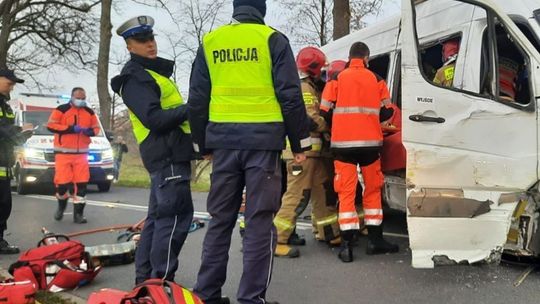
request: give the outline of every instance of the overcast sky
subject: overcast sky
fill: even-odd
[[[158,34],[157,39],[158,47],[160,51],[159,55],[163,57],[167,58],[167,47],[169,44],[164,36],[163,31],[169,32],[176,27],[168,14],[162,10],[140,5],[134,4],[130,2],[129,4],[120,4],[112,15],[113,35],[111,49],[111,60],[124,57],[127,58],[127,52],[123,39],[115,34],[117,27],[126,20],[132,17],[140,15],[152,15],[156,20],[155,30]],[[42,93],[65,94],[69,94],[72,87],[79,86],[87,88],[87,94],[90,101],[97,103],[97,96],[95,72],[82,71],[76,74],[68,72],[61,67],[54,67],[47,72],[43,73],[40,77],[44,82],[52,83],[58,88],[51,92],[44,92]],[[369,17],[365,20],[369,25],[399,13],[400,5],[401,0],[384,0],[382,9],[378,15]],[[267,10],[266,23],[278,29],[287,21],[282,19],[277,0],[269,0]],[[191,72],[184,67],[182,71],[178,70],[179,76],[179,86],[184,95],[187,95],[189,74]],[[110,65],[109,77],[112,78],[120,72],[121,66]],[[17,97],[17,93],[22,92],[35,91],[23,86],[17,87],[13,96]],[[229,15],[232,10],[232,4],[227,7],[225,14]]]

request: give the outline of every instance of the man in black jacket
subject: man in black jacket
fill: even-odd
[[[221,298],[221,288],[225,282],[231,236],[242,199],[242,190],[246,187],[247,203],[244,215],[246,224],[243,246],[244,266],[237,297],[239,303],[269,303],[265,299],[272,271],[272,260],[276,242],[276,231],[272,221],[280,206],[281,188],[280,154],[285,147],[285,136],[287,136],[296,162],[302,162],[306,157],[303,152],[311,148],[309,129],[310,125],[303,102],[301,88],[294,57],[286,36],[263,24],[266,7],[265,0],[234,0],[233,23],[221,27],[205,35],[194,62],[191,77],[188,105],[195,149],[207,159],[213,159],[211,187],[207,202],[207,210],[212,216],[203,245],[202,263],[194,290],[206,304],[229,303],[228,298]]]
[[[140,283],[150,278],[160,278],[173,281],[178,265],[178,256],[187,236],[193,215],[193,206],[190,188],[190,161],[193,155],[192,145],[187,122],[187,108],[174,82],[170,79],[174,68],[174,62],[157,56],[157,48],[152,28],[155,21],[149,16],[140,16],[128,20],[118,28],[117,33],[126,40],[131,59],[123,68],[121,74],[113,78],[111,84],[114,92],[120,94],[129,110],[135,136],[140,146],[140,152],[143,163],[151,177],[151,190],[148,213],[136,254],[136,283]]]
[[[24,80],[17,78],[12,70],[6,69],[0,69],[0,254],[15,254],[19,253],[18,247],[10,245],[4,238],[4,232],[7,228],[7,221],[11,213],[12,205],[12,200],[10,182],[12,176],[11,169],[14,163],[14,154],[13,147],[24,143],[31,135],[31,131],[22,132],[21,128],[14,125],[14,114],[8,102],[10,93],[13,89],[16,83],[23,83]]]

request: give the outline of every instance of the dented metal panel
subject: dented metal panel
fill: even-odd
[[[522,195],[538,181],[538,123],[536,111],[525,111],[480,95],[478,82],[484,30],[488,13],[480,6],[492,8],[506,26],[516,42],[526,50],[533,47],[503,12],[498,10],[493,1],[485,0],[475,1],[471,4],[463,1],[426,1],[420,5],[425,7],[418,12],[422,29],[416,29],[411,0],[404,0],[402,6],[402,27],[403,139],[407,152],[407,217],[413,267],[432,267],[437,264],[462,264],[480,262],[497,262],[503,250],[527,254],[538,252],[538,216],[528,194],[526,204]],[[434,33],[428,26],[436,23],[438,27],[447,26],[450,31],[462,32],[462,41],[456,65],[456,79],[462,80],[454,90],[434,86],[420,71],[418,51],[418,41],[442,38],[449,32],[440,28]],[[441,23],[429,17],[429,3],[448,9],[459,9],[463,16]],[[530,54],[532,89],[538,95],[540,84],[538,80],[538,51],[532,50]],[[410,116],[422,116],[435,119],[425,121],[411,120]]]
[[[422,217],[457,217],[470,218],[490,212],[490,206],[493,202],[489,200],[480,201],[475,199],[465,198],[462,190],[450,189],[423,189],[410,193],[407,204],[409,216]]]

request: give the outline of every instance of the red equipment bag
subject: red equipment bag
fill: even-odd
[[[0,304],[31,304],[35,303],[35,299],[36,291],[35,285],[30,281],[13,282],[12,279],[4,282],[0,283]]]
[[[84,250],[84,246],[79,242],[64,237],[66,241],[54,244],[42,246],[43,240],[39,243],[37,248],[34,248],[22,253],[17,262],[10,266],[9,271],[14,277],[14,281],[23,281],[28,280],[34,283],[37,289],[56,292],[85,285],[92,281],[102,268],[100,267],[92,268],[90,257]],[[86,267],[80,267],[83,260],[88,263]]]
[[[189,290],[173,282],[165,281],[158,279],[150,279],[136,286],[133,291],[128,293],[112,289],[103,289],[97,292],[92,293],[88,300],[87,304],[203,304],[202,300]]]
[[[91,294],[87,301],[87,304],[117,304],[121,303],[125,296],[127,296],[128,292],[114,289],[105,288]]]

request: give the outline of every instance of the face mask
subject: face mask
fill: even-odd
[[[87,106],[86,105],[86,100],[82,99],[72,99],[72,102],[74,106],[79,108]]]

